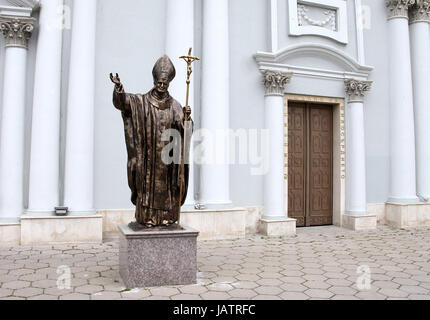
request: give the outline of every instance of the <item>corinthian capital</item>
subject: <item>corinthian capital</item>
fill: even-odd
[[[386,1],[386,5],[388,12],[388,19],[399,18],[408,18],[408,8],[416,2],[416,0],[388,0]]]
[[[364,100],[364,96],[365,92],[370,91],[372,83],[372,81],[363,81],[352,79],[347,79],[346,81],[345,79],[346,93],[348,94],[349,98],[349,102],[363,102]]]
[[[28,48],[28,41],[31,37],[32,33],[34,29],[34,24],[36,20],[34,18],[14,16],[0,15],[0,30],[3,34],[5,38],[6,42],[6,47],[13,47]]]
[[[430,22],[430,1],[426,0],[416,0],[415,4],[412,5],[409,9],[409,15],[410,23],[423,22]]]
[[[265,71],[264,74],[264,83],[266,91],[266,95],[279,95],[283,96],[284,94],[286,84],[290,82],[292,74],[290,73],[285,73],[274,71]]]

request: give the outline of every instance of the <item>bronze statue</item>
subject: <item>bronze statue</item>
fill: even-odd
[[[170,83],[175,77],[176,73],[175,67],[168,56],[164,55],[156,63],[153,69],[154,88],[144,95],[125,93],[123,85],[118,74],[114,75],[110,74],[111,81],[115,84],[113,99],[114,106],[121,111],[124,123],[126,143],[128,155],[128,181],[132,194],[131,201],[136,207],[136,222],[141,225],[147,227],[169,226],[179,222],[180,210],[186,199],[188,187],[189,165],[177,161],[169,164],[162,161],[162,151],[172,141],[163,141],[162,136],[166,130],[177,130],[182,138],[187,135],[186,131],[190,128],[192,133],[191,109],[188,105],[183,108],[180,103],[170,96],[168,91]],[[183,157],[189,153],[189,145],[181,141],[181,145],[176,147],[181,148]]]

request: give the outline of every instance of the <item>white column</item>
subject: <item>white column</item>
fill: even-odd
[[[29,207],[27,213],[31,215],[50,215],[59,204],[59,163],[60,141],[60,116],[62,49],[62,28],[55,24],[59,19],[58,11],[63,4],[63,0],[42,0],[41,5],[38,42],[35,70],[35,77],[33,107],[29,189]]]
[[[429,201],[430,197],[430,101],[429,97],[430,79],[430,23],[429,12],[430,2],[418,1],[415,5],[409,9],[410,21],[410,30],[413,78],[414,96],[415,126],[416,141],[417,193],[422,200]]]
[[[264,178],[264,211],[263,220],[285,220],[287,217],[286,200],[285,183],[285,171],[284,144],[285,140],[284,117],[284,103],[285,87],[291,78],[291,74],[286,74],[278,72],[266,71],[264,75],[264,84],[266,89],[265,102],[265,128],[269,130],[270,137],[269,154],[269,169]]]
[[[24,173],[25,113],[26,102],[27,46],[33,30],[35,19],[30,18],[31,9],[28,9],[26,16],[8,15],[3,14],[6,10],[2,10],[0,17],[0,29],[5,37],[6,43],[3,83],[2,111],[0,129],[0,219],[5,221],[12,220],[18,220],[23,212]]]
[[[230,197],[229,140],[227,132],[229,128],[230,97],[229,36],[229,0],[203,0],[203,41],[202,64],[202,128],[208,130],[213,138],[213,150],[207,150],[214,155],[212,163],[203,163],[201,167],[201,202],[207,209],[227,208],[232,206]],[[203,143],[208,147],[207,141]]]
[[[189,48],[194,47],[194,0],[167,0],[166,31],[166,53],[174,63],[176,67],[176,78],[171,84],[169,90],[170,94],[183,105],[186,103],[186,90],[187,68],[185,61],[178,58],[187,54]],[[194,178],[193,151],[191,147],[190,158],[190,169],[188,193],[184,209],[193,209],[195,204],[194,197]],[[194,92],[193,87],[195,84],[193,77],[191,81],[189,106],[194,107]],[[195,113],[191,116],[195,119],[196,115]]]
[[[418,201],[416,194],[415,150],[413,95],[410,46],[409,41],[408,4],[415,1],[405,0],[391,0],[387,2],[388,13],[389,47],[389,76],[390,88],[389,92],[390,98],[390,129],[391,163],[391,188],[389,202],[402,203],[413,203]]]
[[[66,147],[64,205],[68,207],[71,215],[86,215],[94,213],[93,194],[94,136],[95,53],[96,15],[97,0],[73,0],[72,34],[67,114],[67,124]]]
[[[349,98],[346,113],[346,203],[346,214],[350,215],[359,216],[367,215],[366,186],[366,168],[365,145],[364,120],[364,95],[366,91],[370,90],[371,86],[371,82],[367,81],[360,81],[352,79],[345,80],[347,94]]]

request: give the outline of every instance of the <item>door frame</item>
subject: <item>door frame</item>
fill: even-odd
[[[345,165],[346,161],[345,138],[345,98],[337,98],[291,94],[286,94],[284,98],[284,164],[285,170],[284,174],[285,180],[285,196],[287,216],[288,216],[288,130],[288,101],[324,104],[333,105],[333,206],[333,225],[342,226],[342,217],[345,213],[346,203],[346,188],[345,180],[346,172]]]

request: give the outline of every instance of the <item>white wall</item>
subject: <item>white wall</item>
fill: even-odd
[[[121,113],[114,108],[112,104],[113,85],[109,78],[109,72],[118,72],[127,92],[134,93],[146,93],[153,87],[152,72],[153,65],[164,52],[165,16],[165,1],[118,0],[102,0],[98,2],[96,68],[95,135],[95,207],[112,209],[133,207],[130,201],[131,196],[127,180],[127,155]]]
[[[385,39],[388,39],[387,18],[385,5],[385,1],[363,0],[363,5],[370,7],[370,29],[364,29],[364,36],[366,63],[376,68],[371,74],[370,80],[373,80],[373,89],[366,95],[365,106],[365,120],[367,175],[367,199],[368,203],[382,203],[388,200],[389,192],[389,185],[390,181],[389,172],[390,168],[389,131],[389,98],[388,94],[389,90],[388,75],[388,44]]]
[[[263,78],[253,57],[257,51],[265,50],[267,46],[269,8],[268,1],[256,0],[235,0],[230,2],[230,50],[231,54],[230,63],[231,68],[230,73],[231,86],[230,109],[230,125],[233,130],[242,129],[264,129],[264,93]],[[231,167],[230,181],[231,199],[236,206],[251,206],[263,204],[263,176],[251,176],[251,165],[236,165]]]

